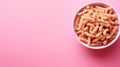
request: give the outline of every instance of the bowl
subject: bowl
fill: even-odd
[[[112,7],[113,10],[116,15],[117,15],[118,23],[119,25],[119,22],[120,18],[118,12],[115,10],[116,9],[111,6],[105,3],[100,2],[96,2],[94,3],[90,3],[81,8],[76,14],[74,18],[73,24],[73,28],[74,34],[79,43],[84,46],[91,49],[101,49],[106,48],[112,45],[113,45],[114,41],[115,43],[116,41],[119,37],[120,33],[120,26],[118,26],[118,31],[116,37],[110,42],[103,46],[90,46],[85,43],[79,39],[79,38],[75,30],[75,21],[77,17],[78,12],[80,12],[87,6],[92,6],[90,5],[94,6],[98,6],[107,7],[109,7],[107,6]]]

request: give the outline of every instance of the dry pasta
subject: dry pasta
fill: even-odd
[[[97,5],[89,5],[85,7],[80,11],[79,11],[75,20],[75,25],[74,23],[75,27],[74,25],[75,28],[74,28],[76,32],[76,33],[81,41],[89,45],[90,46],[103,46],[107,44],[113,40],[116,36],[118,32],[118,26],[119,26],[118,22],[119,22],[116,13],[115,15],[115,11],[112,8],[107,6],[105,7]]]

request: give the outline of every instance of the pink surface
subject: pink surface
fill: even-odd
[[[120,37],[114,44],[114,45],[106,49],[100,50],[91,50],[86,48],[78,43],[77,39],[74,37],[72,27],[72,22],[76,12],[84,5],[90,2],[95,2],[95,0],[82,0],[84,1],[76,0],[27,0],[1,0],[0,3],[0,67],[120,67],[120,47],[119,43]],[[104,0],[103,2],[110,4],[115,7],[116,11],[120,12],[119,4],[120,2],[119,0],[113,1],[115,0]]]

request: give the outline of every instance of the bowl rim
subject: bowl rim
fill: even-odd
[[[118,20],[119,21],[120,21],[120,16],[118,15],[120,15],[116,9],[115,11],[115,8],[109,4],[107,4],[104,2],[90,2],[92,3],[88,3],[82,6],[77,12],[77,14],[76,12],[73,18],[73,22],[72,25],[73,27],[72,27],[74,34],[74,35],[80,44],[88,48],[93,49],[103,49],[108,47],[114,44],[119,37],[120,35],[120,26],[118,26],[118,31],[117,35],[111,42],[104,46],[97,46],[99,47],[90,46],[79,40],[79,39],[74,29],[74,23],[76,17],[78,12],[83,8],[88,5],[97,4],[101,4],[106,5],[110,7],[112,7],[112,8],[115,12],[117,16]],[[117,23],[119,23],[120,25],[120,22]]]

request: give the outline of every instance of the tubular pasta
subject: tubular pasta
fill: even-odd
[[[116,36],[118,32],[118,28],[119,24],[118,21],[119,23],[117,16],[111,7],[106,6],[106,7],[101,6],[97,5],[89,5],[87,6],[86,6],[81,10],[78,12],[76,18],[74,22],[74,25],[76,33],[78,36],[80,40],[81,41],[88,45],[89,46],[102,46],[106,45],[114,39],[115,39]]]

